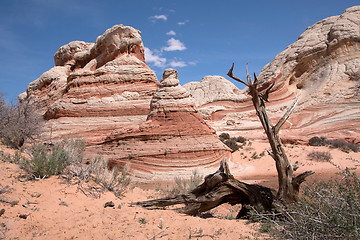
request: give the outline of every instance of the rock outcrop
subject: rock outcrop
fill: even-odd
[[[297,93],[299,97],[299,102],[294,112],[284,127],[280,135],[285,140],[293,142],[305,142],[313,136],[324,136],[330,138],[343,139],[358,143],[360,143],[360,6],[355,6],[345,10],[342,15],[327,18],[316,23],[305,31],[298,40],[276,56],[274,60],[265,66],[258,76],[260,91],[265,89],[271,84],[276,82],[270,94],[270,102],[266,106],[274,124],[283,115],[294,99]],[[208,122],[219,132],[230,132],[236,135],[242,135],[254,138],[265,138],[251,102],[247,95],[238,98],[240,103],[236,100],[219,101],[215,97],[211,102],[208,98],[204,104],[204,97],[200,95],[190,87],[189,89],[199,106],[199,111],[209,118]],[[220,86],[214,90],[205,88],[209,96],[216,95],[219,89],[224,89]],[[229,90],[229,94],[233,94],[233,90]],[[244,67],[237,64],[237,68]]]
[[[159,86],[154,95],[151,102],[150,112],[145,123],[115,130],[108,136],[104,142],[99,145],[89,148],[100,148],[101,150],[96,152],[107,157],[111,166],[130,164],[134,174],[138,177],[146,179],[172,179],[176,176],[183,175],[191,175],[193,170],[197,169],[202,173],[208,173],[215,169],[223,158],[231,156],[230,149],[225,146],[218,138],[215,131],[206,123],[196,109],[188,91],[179,85],[179,81],[177,78],[177,71],[173,69],[167,69],[164,73]]]
[[[55,53],[54,58],[56,66],[43,74],[36,80],[29,84],[26,93],[19,95],[20,100],[28,98],[39,106],[39,110],[47,121],[45,130],[42,138],[47,141],[69,135],[83,137],[89,145],[103,141],[114,129],[131,124],[144,122],[150,109],[150,101],[158,85],[157,77],[147,65],[144,58],[144,48],[139,31],[131,27],[120,25],[116,25],[109,29],[102,35],[97,38],[95,43],[87,43],[80,41],[75,41],[63,46]]]

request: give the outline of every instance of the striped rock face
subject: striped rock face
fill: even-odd
[[[296,41],[275,57],[273,61],[266,65],[258,76],[259,82],[259,90],[263,91],[273,83],[275,84],[270,93],[269,97],[270,103],[266,103],[267,111],[274,125],[281,118],[298,94],[299,100],[295,110],[280,132],[280,137],[287,142],[307,143],[312,136],[323,136],[328,138],[341,139],[360,144],[360,10],[360,6],[354,6],[344,11],[341,15],[327,18],[316,23],[305,31]],[[246,93],[247,89],[237,90],[224,78],[218,76],[204,77],[202,82],[184,85],[190,92],[195,101],[198,108],[208,122],[218,133],[225,132],[255,139],[266,139],[249,97]],[[234,67],[238,70],[245,67],[238,64]]]
[[[177,77],[177,72],[173,69],[166,69],[160,83],[158,88],[155,92],[151,102],[150,112],[145,123],[139,125],[135,124],[126,128],[115,129],[101,145],[101,155],[107,155],[111,166],[123,165],[130,163],[131,168],[136,176],[145,180],[164,179],[172,179],[176,176],[189,176],[196,169],[201,173],[205,174],[210,172],[217,168],[223,157],[231,157],[230,151],[218,138],[214,130],[203,120],[202,116],[198,113],[190,96],[186,89],[180,86]]]
[[[187,90],[180,86],[176,70],[172,69],[166,69],[160,84],[154,73],[147,65],[144,59],[144,50],[139,31],[129,27],[118,25],[109,29],[93,43],[88,43],[76,41],[63,46],[57,51],[54,57],[56,66],[43,74],[40,78],[29,84],[27,92],[19,96],[20,100],[29,99],[38,106],[46,121],[45,128],[42,137],[44,142],[55,142],[65,136],[82,137],[86,142],[85,156],[89,159],[100,156],[105,160],[109,160],[109,166],[122,166],[130,162],[131,173],[142,181],[164,179],[172,179],[176,176],[190,176],[196,168],[202,174],[210,173],[217,169],[220,162],[224,157],[231,157],[230,151],[218,138],[215,131],[209,126],[197,112]]]
[[[131,124],[145,122],[150,109],[150,101],[159,83],[155,74],[147,65],[144,58],[144,48],[139,31],[131,27],[120,25],[116,25],[109,29],[102,35],[97,38],[95,43],[88,43],[77,41],[62,46],[55,54],[54,58],[56,66],[43,74],[39,78],[28,85],[27,92],[19,96],[20,100],[28,98],[39,106],[39,110],[47,121],[42,136],[44,141],[50,141],[50,136],[55,140],[68,135],[84,138],[89,146],[101,142],[115,129]]]

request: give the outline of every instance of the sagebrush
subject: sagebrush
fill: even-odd
[[[307,155],[310,160],[321,162],[327,162],[331,160],[332,158],[331,153],[329,152],[317,151],[313,151],[311,152]]]
[[[108,161],[104,161],[99,158],[95,158],[90,164],[90,168],[92,172],[95,182],[104,188],[114,193],[116,197],[121,197],[126,190],[129,186],[131,182],[131,178],[129,176],[128,172],[130,168],[129,164],[127,164],[121,169],[117,167],[110,169],[107,167]]]
[[[85,141],[81,139],[66,138],[61,141],[50,146],[42,144],[35,144],[30,148],[29,153],[30,158],[26,158],[22,156],[20,151],[17,151],[14,156],[3,157],[3,160],[6,161],[18,164],[28,175],[30,179],[43,179],[55,175],[61,175],[61,178],[72,184],[78,184],[79,189],[83,191],[83,193],[89,192],[91,196],[99,196],[105,189],[114,193],[117,197],[121,197],[131,183],[131,179],[128,174],[130,167],[127,163],[122,169],[115,167],[112,169],[108,169],[108,161],[104,161],[99,157],[97,157],[85,164],[83,161],[83,155],[85,148]],[[87,186],[86,192],[83,187],[83,183],[87,183],[91,180],[101,187]]]
[[[62,173],[69,165],[76,165],[82,161],[82,156],[85,146],[84,140],[74,139],[65,139],[51,147],[43,144],[34,144],[30,150],[30,159],[24,159],[20,161],[20,167],[30,174],[34,178],[43,178],[48,177],[54,175],[58,175]]]
[[[329,147],[341,149],[342,151],[349,152],[350,150],[354,152],[358,152],[360,151],[360,147],[356,144],[347,142],[343,140],[334,139],[336,140],[331,139],[327,139],[324,137],[316,137],[316,136],[309,139],[309,145],[312,146],[329,146]]]
[[[354,169],[347,169],[340,173],[341,177],[340,180],[334,180],[326,182],[320,182],[314,183],[305,187],[303,195],[299,202],[293,204],[279,209],[277,213],[262,213],[252,212],[252,219],[262,222],[261,230],[268,233],[272,236],[281,239],[360,239],[360,180]]]
[[[174,181],[174,185],[167,190],[167,193],[171,195],[175,195],[182,194],[186,193],[192,190],[198,186],[202,182],[203,176],[199,174],[200,173],[196,170],[194,170],[191,175],[190,179],[186,179],[179,177],[175,177]]]

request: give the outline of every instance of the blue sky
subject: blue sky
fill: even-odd
[[[360,4],[360,0],[331,0],[275,1],[255,0],[251,1],[233,0],[212,1],[208,0],[126,0],[103,0],[99,1],[87,0],[0,0],[0,91],[10,103],[16,103],[17,95],[25,91],[29,83],[54,66],[53,56],[60,46],[75,40],[92,42],[107,29],[117,24],[129,25],[141,31],[144,44],[146,48],[146,60],[160,80],[164,69],[172,67],[178,70],[180,83],[184,84],[191,81],[200,81],[205,75],[218,75],[225,76],[232,62],[236,63],[235,73],[241,78],[245,79],[245,64],[249,62],[249,71],[259,73],[264,65],[268,63],[279,53],[296,40],[307,28],[316,22],[327,17],[341,14],[346,8]]]

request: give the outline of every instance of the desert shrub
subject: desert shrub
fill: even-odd
[[[246,142],[246,138],[245,138],[241,136],[237,136],[239,137],[235,138],[235,141],[241,143],[245,143]]]
[[[60,174],[69,164],[68,157],[65,151],[59,147],[55,147],[49,151],[45,145],[41,144],[35,144],[31,149],[30,156],[31,154],[31,158],[24,161],[20,163],[20,167],[30,174],[33,178],[42,178]]]
[[[332,158],[331,154],[329,153],[331,152],[314,151],[311,152],[307,155],[309,159],[314,161],[323,162],[330,161]]]
[[[174,185],[166,192],[171,195],[175,195],[179,194],[186,193],[196,188],[197,186],[201,184],[203,177],[197,170],[194,170],[191,175],[190,179],[186,179],[179,177],[175,177],[174,181]]]
[[[328,145],[326,143],[326,138],[322,137],[318,137],[316,136],[309,139],[309,145],[312,146],[324,146]]]
[[[4,144],[10,147],[18,149],[22,146],[27,139],[34,139],[38,134],[42,126],[43,121],[42,116],[36,113],[36,107],[27,100],[12,106],[7,105],[5,101],[0,94],[0,138]]]
[[[256,152],[254,152],[251,157],[253,159],[259,159],[260,158]]]
[[[20,161],[20,167],[30,174],[34,178],[42,178],[60,174],[70,165],[75,166],[82,162],[82,154],[84,150],[85,144],[83,140],[77,139],[65,139],[51,147],[49,147],[43,144],[35,144],[31,147],[30,152],[30,159],[24,159]]]
[[[98,184],[103,188],[112,192],[118,197],[121,197],[126,190],[129,186],[131,182],[131,178],[129,176],[128,172],[130,167],[127,163],[122,169],[115,167],[111,169],[108,168],[108,162],[103,160],[100,158],[95,158],[90,164],[89,168],[90,168],[94,178],[94,181]]]
[[[341,149],[342,151],[349,152],[350,150],[354,152],[359,152],[360,149],[358,145],[341,140],[328,140],[328,142],[331,147]]]
[[[229,133],[223,133],[219,135],[220,140],[223,140],[221,141],[225,140],[230,139],[230,137]]]
[[[0,153],[1,160],[5,162],[13,163],[17,164],[21,163],[24,159],[25,158],[21,155],[21,151],[20,150],[16,150],[18,151],[15,151],[14,155],[6,154],[2,153],[2,154]]]
[[[360,180],[354,170],[346,169],[341,173],[342,177],[341,180],[325,182],[319,182],[306,186],[302,197],[299,202],[282,208],[276,213],[259,213],[252,211],[252,219],[262,222],[261,229],[278,239],[360,239]]]
[[[243,143],[245,143],[246,139],[240,136],[240,137],[235,138],[230,138],[230,135],[227,133],[223,133],[219,135],[219,139],[226,145],[234,152],[243,147],[241,146],[240,145],[239,147],[238,142]]]
[[[225,140],[224,143],[226,145],[234,152],[238,150],[239,150],[240,147],[235,140],[231,139],[227,140]]]
[[[360,147],[356,144],[350,143],[343,140],[329,140],[324,137],[316,137],[316,136],[309,139],[309,145],[312,146],[329,146],[329,147],[341,149],[342,151],[349,152],[350,150],[355,152],[359,152],[360,151]]]

